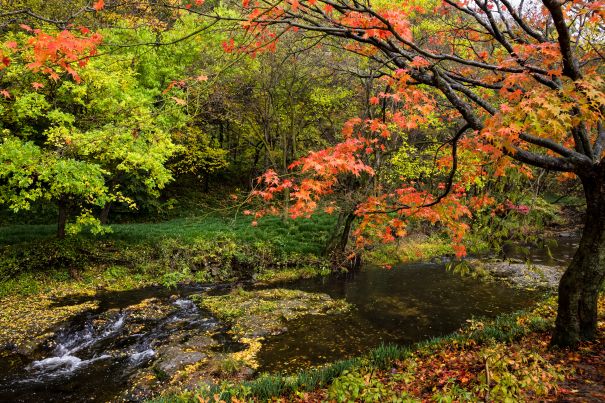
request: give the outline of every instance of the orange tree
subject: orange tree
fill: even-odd
[[[319,207],[320,200],[333,193],[342,181],[343,175],[375,176],[375,161],[399,143],[391,140],[421,128],[431,129],[430,119],[437,117],[454,133],[443,142],[451,154],[438,160],[443,179],[434,190],[403,177],[398,185],[388,190],[375,187],[357,207],[356,214],[361,218],[356,240],[366,240],[380,228],[382,240],[388,241],[404,234],[406,223],[413,217],[442,223],[451,230],[456,245],[466,230],[460,219],[486,200],[474,200],[464,196],[472,176],[484,173],[479,169],[466,169],[460,175],[460,162],[474,159],[493,163],[495,174],[504,174],[512,165],[522,169],[537,167],[579,179],[583,186],[587,205],[586,220],[579,248],[560,281],[558,314],[552,343],[559,345],[575,345],[579,340],[595,338],[597,326],[597,296],[605,275],[605,131],[604,32],[605,5],[603,1],[574,0],[570,1],[450,0],[383,1],[355,0],[287,0],[283,1],[243,0],[247,16],[243,24],[254,40],[240,45],[229,42],[228,51],[255,51],[276,40],[284,30],[319,33],[352,51],[372,59],[382,65],[389,90],[379,94],[372,102],[392,105],[378,118],[353,119],[344,127],[342,143],[311,154],[292,165],[301,175],[284,179],[269,171],[260,180],[264,187],[256,193],[266,199],[268,207],[257,215],[273,211],[270,202],[283,199],[278,194],[286,189],[292,200],[291,215],[309,214]],[[459,159],[462,151],[475,154],[474,158]],[[465,253],[463,246],[457,246],[458,256]]]

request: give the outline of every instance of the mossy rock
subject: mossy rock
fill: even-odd
[[[347,311],[351,306],[343,300],[335,300],[326,294],[318,293],[310,293],[302,291],[276,288],[272,289],[248,291],[237,289],[226,295],[216,296],[200,296],[196,298],[198,304],[218,318],[232,324],[232,332],[239,337],[248,337],[255,338],[279,334],[285,331],[287,322],[305,315],[320,315]]]

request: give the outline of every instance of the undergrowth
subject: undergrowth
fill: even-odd
[[[247,217],[235,221],[220,217],[207,217],[203,219],[181,219],[155,224],[128,224],[114,225],[110,234],[99,237],[84,234],[59,240],[52,236],[53,227],[45,226],[6,226],[0,233],[0,296],[12,293],[28,294],[37,292],[43,284],[59,281],[79,280],[100,277],[106,282],[114,283],[131,278],[171,286],[184,281],[211,282],[260,277],[265,280],[275,277],[287,280],[324,273],[325,267],[322,248],[332,228],[332,217],[325,215],[312,219],[283,222],[274,216],[261,220],[254,228]]]

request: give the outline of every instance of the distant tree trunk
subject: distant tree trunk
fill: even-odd
[[[100,214],[99,219],[102,225],[106,225],[108,223],[108,219],[111,207],[112,202],[107,202],[103,207]]]
[[[222,149],[224,142],[224,127],[223,122],[221,119],[219,122],[219,144]]]
[[[209,191],[209,176],[210,176],[208,172],[205,172],[203,175],[203,191],[204,193],[208,193]]]
[[[570,265],[564,274],[559,285],[559,294],[558,311],[555,331],[553,335],[552,344],[560,346],[574,346],[581,340],[589,340],[595,338],[597,330],[597,304],[599,291],[605,277],[605,183],[603,175],[582,178],[587,204],[585,223],[581,241],[577,251]]]
[[[284,193],[284,203],[282,215],[282,219],[284,223],[287,223],[290,217],[289,212],[290,206],[289,201],[290,203],[290,190],[285,188]]]
[[[65,232],[68,214],[68,204],[66,198],[60,198],[58,202],[58,219],[57,234],[57,238],[61,239],[65,239]]]

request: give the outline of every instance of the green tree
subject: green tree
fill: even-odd
[[[52,201],[58,205],[58,237],[64,237],[69,216],[76,216],[76,224],[92,225],[95,231],[101,231],[100,221],[93,215],[93,208],[103,209],[113,202],[122,202],[134,209],[133,190],[155,196],[171,178],[171,173],[164,165],[175,149],[170,136],[170,131],[186,122],[179,107],[173,101],[158,103],[157,91],[146,89],[140,82],[129,61],[119,56],[106,55],[94,59],[75,74],[58,80],[53,76],[30,70],[25,56],[20,60],[15,56],[12,63],[2,71],[0,86],[6,93],[1,102],[0,126],[2,130],[2,141],[0,145],[0,159],[7,168],[0,173],[2,194],[1,201],[14,211],[30,208],[32,203],[39,201]],[[22,33],[8,33],[4,42],[26,42],[29,35]],[[75,225],[72,230],[77,231],[81,225]]]

